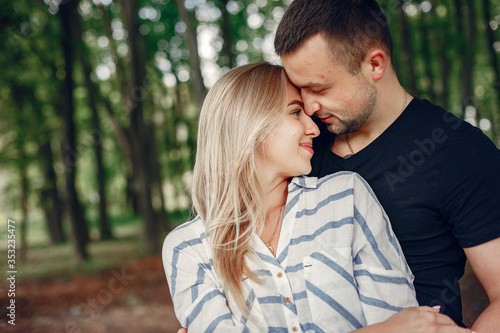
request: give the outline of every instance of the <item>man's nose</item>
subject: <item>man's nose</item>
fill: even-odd
[[[316,101],[310,93],[303,90],[301,91],[301,95],[304,105],[304,112],[310,117],[321,109],[321,105]]]

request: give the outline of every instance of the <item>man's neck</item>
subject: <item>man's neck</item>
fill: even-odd
[[[393,88],[387,90],[393,94],[384,94],[384,90],[379,92],[379,99],[373,113],[364,125],[357,131],[350,133],[337,135],[331,149],[332,152],[339,156],[346,158],[359,152],[369,145],[379,137],[404,111],[413,98],[398,82]],[[401,91],[397,94],[394,94],[394,91]],[[391,96],[385,99],[384,96]]]

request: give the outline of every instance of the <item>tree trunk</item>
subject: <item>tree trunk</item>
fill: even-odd
[[[200,60],[198,50],[197,36],[196,31],[196,27],[193,27],[189,18],[189,16],[184,4],[184,0],[176,0],[177,7],[180,15],[181,20],[186,24],[186,42],[187,40],[190,56],[190,64],[192,68],[192,73],[193,77],[192,80],[195,100],[199,111],[203,102],[205,91],[205,87],[203,82],[203,78],[201,72]]]
[[[483,11],[484,21],[486,26],[487,36],[487,46],[490,58],[491,65],[494,71],[495,77],[494,89],[496,90],[497,104],[500,108],[500,68],[498,63],[497,54],[493,46],[495,42],[495,38],[492,30],[489,25],[490,20],[492,16],[491,13],[489,0],[483,0]],[[497,138],[495,118],[494,112],[492,110],[490,117],[489,117],[492,124],[492,131],[493,141],[498,144]]]
[[[138,0],[122,0],[122,4],[125,26],[129,34],[130,58],[130,67],[132,90],[127,94],[125,103],[130,119],[130,123],[129,132],[130,136],[131,160],[134,171],[134,186],[138,194],[138,198],[139,210],[145,222],[144,237],[146,250],[151,253],[157,252],[159,248],[158,243],[159,227],[156,215],[153,208],[152,203],[151,178],[147,164],[151,159],[149,155],[151,152],[147,144],[147,128],[144,122],[143,113],[143,106],[144,92],[147,86],[145,66],[145,53],[143,40],[138,30],[138,20],[137,16],[138,4]]]
[[[28,192],[28,183],[26,171],[26,167],[20,168],[21,180],[21,195],[20,199],[22,216],[20,224],[20,260],[25,260],[28,247],[27,237],[28,219],[28,210],[27,206]]]
[[[461,116],[463,120],[465,117],[465,110],[467,106],[475,104],[474,101],[474,97],[472,87],[472,79],[473,61],[475,40],[475,25],[473,11],[474,9],[470,0],[466,0],[466,4],[464,6],[461,0],[455,0],[456,13],[456,23],[458,35],[458,48],[457,53],[460,58],[460,60],[462,71],[461,76],[462,80],[461,85],[461,103],[462,111]],[[463,19],[464,15],[468,24],[468,28],[466,32],[465,30]]]
[[[413,95],[419,95],[416,83],[417,80],[416,77],[412,46],[411,45],[411,41],[412,39],[406,15],[402,8],[403,2],[401,0],[400,5],[401,10],[398,11],[399,24],[403,47],[402,52],[403,61],[401,64],[401,70],[407,71],[409,76],[409,93]]]
[[[60,200],[57,187],[56,176],[53,166],[54,163],[52,149],[50,145],[50,141],[44,143],[40,146],[39,153],[40,158],[39,160],[41,168],[44,170],[44,184],[40,194],[41,205],[44,211],[50,240],[52,244],[61,242],[65,242],[65,238],[62,227],[62,204]]]
[[[20,187],[21,188],[20,197],[21,216],[20,227],[19,256],[20,260],[26,259],[26,255],[28,247],[27,237],[28,221],[28,211],[27,202],[28,198],[29,186],[27,174],[27,158],[25,152],[24,142],[18,146],[20,155],[19,158]]]
[[[62,108],[62,112],[64,123],[64,137],[62,147],[62,155],[64,160],[66,192],[68,209],[72,227],[75,247],[78,259],[85,260],[89,258],[86,246],[89,240],[87,225],[83,213],[75,186],[75,182],[77,163],[77,159],[76,132],[74,118],[73,81],[73,42],[76,38],[73,34],[73,22],[78,18],[76,15],[76,1],[62,2],[59,8],[59,16],[61,20],[62,48],[64,53],[65,73],[62,95],[63,99]]]
[[[121,62],[116,50],[116,44],[112,35],[111,18],[108,8],[101,5],[99,6],[103,13],[103,25],[110,44],[109,49],[116,67],[116,74],[118,86],[120,90],[122,98],[124,99],[129,95],[132,88],[130,84],[130,81],[126,74],[123,63]],[[124,158],[131,161],[132,148],[131,147],[130,131],[126,128],[122,127],[111,105],[108,100],[99,95],[99,97],[112,121],[115,132]],[[127,205],[131,207],[134,215],[141,215],[139,208],[139,194],[134,183],[135,176],[133,166],[127,162],[126,169],[126,176],[127,180],[126,185],[126,199]],[[126,101],[122,101],[126,110],[127,108]]]
[[[151,179],[152,183],[152,196],[155,200],[152,202],[156,202],[159,204],[154,205],[154,209],[157,215],[157,220],[162,230],[167,230],[168,220],[168,216],[166,215],[165,200],[162,187],[163,183],[163,179],[159,162],[157,156],[158,156],[158,152],[155,135],[155,127],[152,123],[147,125],[148,129],[147,133],[148,133],[147,139],[150,150],[150,155],[149,153],[150,160],[148,164],[150,168]]]
[[[473,72],[476,44],[476,28],[474,4],[472,0],[466,0],[465,15],[468,24],[467,39],[465,51],[465,54],[463,70],[463,107],[464,113],[466,105],[472,105],[476,107],[476,118],[479,112],[477,103],[475,103],[475,98],[473,88]]]
[[[439,22],[438,29],[441,33],[435,34],[437,42],[437,45],[440,45],[439,60],[440,67],[441,87],[442,90],[440,96],[441,106],[448,110],[450,106],[450,85],[449,81],[450,77],[452,60],[449,54],[452,52],[453,46],[451,43],[453,39],[452,35],[449,28],[451,24],[447,16],[444,18],[440,18],[436,15],[434,15],[433,18]],[[434,7],[431,13],[435,13]],[[445,4],[449,7],[448,3]]]
[[[428,81],[428,85],[426,91],[430,100],[435,102],[436,98],[435,83],[433,71],[432,57],[430,47],[432,43],[428,27],[430,24],[429,16],[433,14],[429,13],[422,13],[423,16],[420,22],[420,28],[422,36],[422,54],[424,61],[424,70]]]
[[[220,8],[222,15],[221,26],[223,42],[223,54],[227,61],[222,63],[230,68],[233,68],[234,64],[233,60],[234,56],[232,49],[233,43],[233,32],[231,26],[230,17],[229,13],[227,9],[228,0],[220,0],[221,5]]]
[[[19,195],[19,203],[21,211],[21,217],[18,224],[19,232],[18,244],[19,260],[25,260],[28,246],[27,238],[28,218],[28,207],[27,203],[29,191],[29,182],[27,174],[27,170],[29,163],[28,157],[26,155],[26,138],[24,134],[21,130],[25,122],[25,118],[29,117],[24,110],[25,104],[27,104],[26,99],[32,92],[16,82],[11,85],[11,89],[12,99],[15,103],[17,112],[13,114],[16,121],[16,126],[18,129],[14,142],[16,154],[17,169],[19,172],[19,185],[20,190]]]
[[[87,89],[90,107],[92,112],[92,136],[94,140],[93,144],[96,157],[96,164],[98,183],[99,207],[99,214],[100,218],[99,222],[100,230],[100,239],[112,239],[113,237],[111,230],[107,213],[106,179],[102,153],[102,136],[103,136],[97,107],[95,87],[91,80],[91,70],[90,65],[87,59],[89,54],[82,40],[79,46],[80,63],[82,65],[85,83]],[[76,35],[81,35],[82,30],[81,27],[80,18],[75,20],[75,29]]]

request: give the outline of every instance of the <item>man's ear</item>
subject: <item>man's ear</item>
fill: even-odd
[[[367,54],[365,58],[365,64],[367,65],[373,80],[377,81],[381,79],[387,68],[388,59],[387,55],[382,49],[376,48],[370,50]]]

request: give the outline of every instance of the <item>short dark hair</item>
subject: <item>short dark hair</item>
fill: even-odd
[[[327,40],[333,60],[345,66],[350,72],[357,73],[360,69],[360,65],[370,48],[379,47],[383,49],[392,60],[392,52],[393,44],[386,17],[378,4],[375,0],[295,0],[285,13],[278,27],[274,42],[276,52],[280,57],[292,52],[302,45],[305,40],[314,35],[320,34]]]

